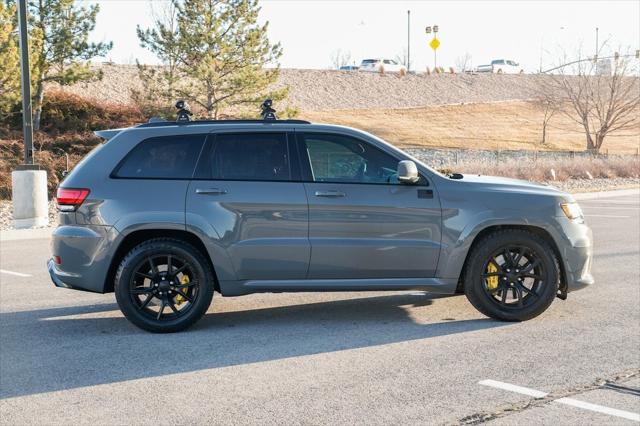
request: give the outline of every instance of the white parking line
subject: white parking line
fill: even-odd
[[[488,386],[518,393],[530,396],[539,399],[546,397],[548,393],[540,391],[507,383],[491,380],[484,380],[479,382],[480,385]]]
[[[585,402],[570,398],[561,398],[551,401],[553,402],[571,406],[587,410],[627,419],[633,421],[640,422],[640,414]],[[478,382],[478,384],[522,394],[539,399],[546,397],[548,393],[499,381],[491,380],[485,380]]]
[[[9,274],[7,275],[12,275],[20,277],[31,277],[31,275],[17,272],[10,271],[2,269],[0,269],[0,273]]]
[[[591,214],[586,214],[586,217],[597,217],[616,218],[628,218],[631,216],[613,215],[609,215]]]
[[[581,401],[571,398],[561,398],[553,401],[559,403],[587,410],[597,412],[630,420],[640,422],[640,414],[635,413],[594,404],[589,403]]]

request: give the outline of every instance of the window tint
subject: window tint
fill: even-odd
[[[304,145],[308,154],[313,180],[317,182],[368,183],[378,184],[397,183],[397,166],[398,160],[367,143],[346,136],[323,134],[305,134],[303,137]]]
[[[147,139],[138,144],[125,158],[115,173],[116,177],[125,178],[185,179],[191,178],[206,135],[174,135],[176,136],[159,137]]]
[[[246,134],[221,134],[216,137],[210,164],[211,170],[210,176],[214,179],[229,180],[285,181],[290,179],[289,158],[286,137],[284,133],[248,133]]]

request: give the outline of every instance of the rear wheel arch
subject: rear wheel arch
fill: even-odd
[[[153,239],[160,238],[175,239],[189,244],[198,250],[208,262],[214,276],[214,287],[216,291],[220,291],[219,284],[215,268],[210,256],[202,240],[196,235],[190,232],[181,230],[157,229],[145,229],[143,230],[133,231],[125,236],[118,246],[112,258],[104,284],[104,293],[113,292],[116,273],[121,262],[124,258],[133,248],[146,241]]]
[[[543,228],[537,226],[525,225],[492,225],[481,230],[474,238],[466,254],[464,263],[459,275],[456,293],[464,293],[464,275],[470,256],[477,244],[485,238],[493,233],[505,230],[521,230],[530,232],[545,240],[553,250],[559,264],[561,291],[566,291],[566,279],[564,262],[557,245],[555,241],[549,232]]]

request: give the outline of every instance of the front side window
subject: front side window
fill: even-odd
[[[316,182],[386,184],[397,184],[397,168],[398,160],[367,143],[347,136],[328,134],[310,134],[302,135],[303,145],[308,155],[312,178]]]
[[[206,135],[173,135],[175,136],[157,137],[144,140],[134,147],[115,171],[114,175],[119,178],[176,179],[191,179],[196,163],[206,137]]]
[[[284,181],[291,179],[286,135],[282,133],[249,133],[245,134],[220,134],[216,138],[211,157],[210,166],[210,175],[213,179],[226,180]]]

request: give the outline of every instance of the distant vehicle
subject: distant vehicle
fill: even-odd
[[[490,65],[481,65],[476,68],[476,72],[480,73],[484,73],[515,74],[523,73],[523,69],[521,68],[520,64],[512,60],[501,59],[497,59],[492,61]]]
[[[361,63],[360,67],[360,71],[373,72],[380,72],[382,69],[385,72],[406,72],[406,67],[391,59],[364,59]]]
[[[612,67],[611,60],[609,59],[602,59],[597,61],[596,66],[596,75],[600,75],[611,76],[612,72]]]
[[[355,71],[359,70],[359,67],[355,65],[346,65],[340,67],[339,70],[344,71]]]

